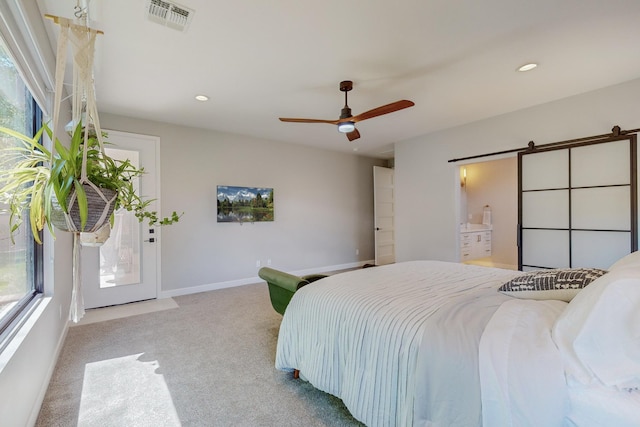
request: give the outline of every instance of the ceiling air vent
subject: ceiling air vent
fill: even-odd
[[[174,29],[182,31],[186,31],[192,19],[195,10],[190,9],[178,4],[161,0],[149,0],[148,5],[148,18],[153,21]]]

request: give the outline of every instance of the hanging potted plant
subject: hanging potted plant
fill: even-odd
[[[74,232],[73,251],[73,284],[71,298],[70,319],[76,322],[84,315],[84,305],[81,295],[80,250],[83,232],[99,233],[114,220],[114,210],[122,208],[133,212],[140,221],[147,219],[150,225],[167,225],[179,220],[179,215],[174,211],[170,217],[159,218],[157,212],[148,210],[152,201],[140,199],[135,190],[134,182],[143,172],[128,161],[114,160],[105,153],[102,134],[99,123],[92,69],[96,36],[104,32],[88,27],[89,17],[84,11],[75,16],[84,21],[84,26],[66,18],[52,15],[44,15],[60,25],[57,47],[52,123],[53,131],[45,126],[33,139],[6,129],[0,131],[20,139],[20,145],[8,151],[7,160],[0,160],[4,169],[0,172],[0,203],[6,203],[11,211],[10,222],[11,239],[21,223],[24,210],[29,208],[29,219],[34,237],[40,242],[38,233],[46,226],[53,232],[53,226]],[[62,100],[68,41],[71,45],[73,64],[73,83],[70,97],[72,123],[76,123],[68,149],[59,142],[56,133],[59,123]],[[44,131],[53,142],[50,151],[40,142]],[[83,115],[88,126],[84,129],[81,124]],[[88,131],[91,126],[95,129],[93,135]]]
[[[54,234],[53,228],[80,233],[104,232],[104,226],[113,225],[115,211],[122,209],[133,212],[140,222],[146,220],[150,226],[171,224],[178,221],[180,216],[174,211],[170,217],[159,217],[157,212],[148,210],[153,200],[143,200],[135,191],[135,179],[144,173],[144,169],[135,167],[129,160],[116,160],[107,155],[101,147],[95,134],[84,135],[86,131],[79,122],[72,135],[70,146],[66,148],[56,137],[53,143],[53,152],[47,149],[41,141],[44,133],[53,138],[51,129],[46,125],[32,138],[7,128],[0,128],[0,132],[18,140],[20,144],[3,149],[0,153],[0,203],[6,204],[10,213],[10,232],[12,237],[22,222],[24,212],[28,209],[30,227],[34,238],[40,243],[39,232],[46,226]]]

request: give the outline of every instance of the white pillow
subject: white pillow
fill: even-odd
[[[632,389],[640,387],[640,266],[629,265],[624,268],[615,269],[594,281],[575,296],[557,320],[553,329],[552,336],[563,357],[566,373],[585,385],[592,384],[598,381],[605,385],[622,389]]]
[[[635,251],[637,252],[632,252],[617,261],[609,267],[609,271],[621,268],[625,268],[629,266],[640,266],[640,251]]]

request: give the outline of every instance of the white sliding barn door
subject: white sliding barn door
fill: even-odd
[[[588,267],[608,268],[614,261],[637,249],[636,136],[632,135],[554,148],[522,152],[518,156],[519,178],[519,269],[526,270],[545,268]]]

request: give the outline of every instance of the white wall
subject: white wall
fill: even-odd
[[[614,125],[620,125],[623,130],[640,128],[639,106],[640,102],[640,78],[626,83],[514,112],[458,127],[437,132],[397,144],[395,149],[397,260],[430,259],[458,261],[457,225],[460,221],[460,205],[458,195],[460,181],[457,164],[447,162],[451,159],[516,148],[526,147],[530,139],[539,144],[608,133]]]
[[[385,161],[302,146],[106,114],[100,114],[101,125],[105,129],[160,136],[161,142],[161,205],[164,216],[174,210],[185,213],[179,223],[162,228],[162,291],[164,295],[174,295],[255,281],[257,274],[256,260],[265,265],[270,258],[272,267],[289,271],[321,271],[339,266],[355,265],[373,259],[373,165],[382,165]],[[216,223],[216,185],[274,187],[275,221],[251,224]]]

